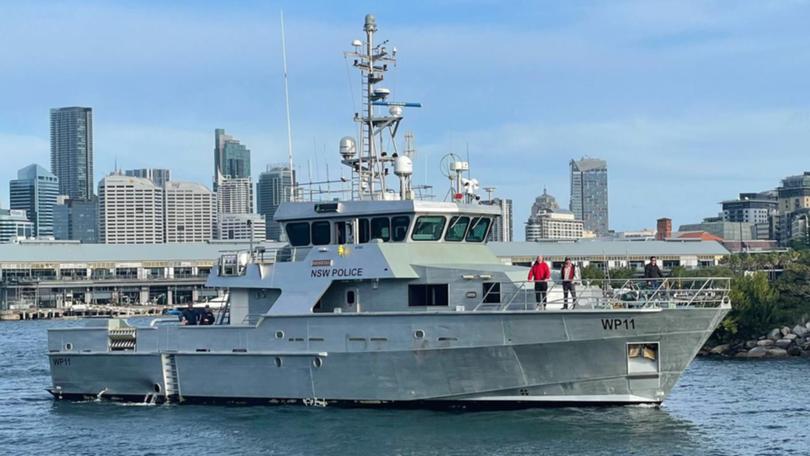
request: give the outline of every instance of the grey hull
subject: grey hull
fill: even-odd
[[[216,401],[251,402],[334,401],[364,405],[399,403],[422,404],[432,402],[549,405],[565,403],[598,404],[661,403],[728,309],[687,309],[553,312],[526,312],[329,315],[264,319],[257,327],[176,327],[139,328],[135,352],[107,352],[106,329],[60,330],[50,332],[49,344],[54,396],[63,398],[92,397],[126,400],[166,400],[168,388],[177,392],[171,400],[195,402]],[[635,374],[628,373],[627,343],[659,343],[658,372]],[[164,362],[170,356],[174,364],[176,386],[168,385]],[[606,328],[605,321],[620,321],[619,328]]]

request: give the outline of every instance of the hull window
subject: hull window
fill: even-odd
[[[627,344],[627,360],[628,374],[657,374],[659,371],[659,344],[656,342],[652,343],[633,343]]]
[[[501,303],[500,294],[500,282],[482,282],[483,292],[483,303]]]
[[[414,284],[409,286],[409,306],[415,307],[420,306],[448,306],[448,284]]]

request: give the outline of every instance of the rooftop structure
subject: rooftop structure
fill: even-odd
[[[5,243],[20,238],[29,238],[33,237],[33,223],[27,219],[25,211],[12,209],[4,209],[0,208],[0,243]]]
[[[171,172],[169,169],[151,168],[143,168],[139,169],[124,170],[124,174],[127,176],[144,178],[150,180],[157,186],[163,188],[167,182],[171,180]]]

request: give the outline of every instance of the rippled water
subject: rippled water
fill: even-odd
[[[495,412],[443,412],[414,410],[315,408],[292,406],[159,406],[127,405],[105,402],[54,402],[44,389],[50,384],[45,350],[46,328],[81,324],[68,321],[31,321],[27,322],[0,322],[0,454],[83,454],[92,455],[163,454],[188,455],[213,454],[394,454],[435,455],[634,454],[642,455],[745,454],[810,454],[810,360],[695,360],[662,407],[561,408]]]

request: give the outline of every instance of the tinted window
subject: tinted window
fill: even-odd
[[[500,282],[482,282],[483,291],[483,303],[500,303]]]
[[[414,285],[409,285],[409,306],[448,306],[448,284],[416,284]]]
[[[395,216],[391,218],[392,234],[392,240],[396,242],[400,242],[405,240],[407,236],[407,233],[410,222],[410,217],[406,216]]]
[[[467,242],[483,242],[487,234],[490,223],[490,219],[485,217],[481,217],[473,219],[471,226],[466,238]]]
[[[380,239],[386,242],[390,240],[390,221],[388,217],[383,217],[371,218],[371,232],[370,239]]]
[[[313,245],[326,245],[330,243],[330,223],[327,221],[318,221],[312,223],[312,229],[311,227],[312,237],[312,241]]]
[[[302,246],[309,245],[310,241],[310,235],[309,224],[306,222],[299,222],[295,223],[290,223],[286,224],[286,231],[289,242],[292,246]]]
[[[466,233],[467,228],[469,224],[469,217],[463,216],[455,216],[451,218],[450,222],[445,238],[446,241],[462,241]]]
[[[358,238],[360,243],[366,243],[370,240],[369,233],[369,219],[360,219],[358,224],[359,228]]]
[[[443,216],[419,216],[416,220],[412,236],[412,240],[437,240],[441,239],[442,234],[446,220]]]

